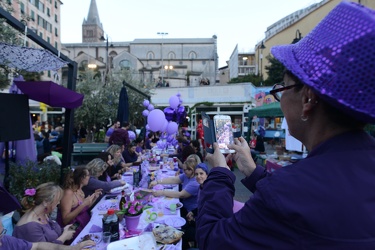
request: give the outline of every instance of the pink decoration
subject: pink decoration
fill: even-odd
[[[34,196],[36,194],[36,190],[33,188],[31,189],[26,189],[24,195],[27,196]]]

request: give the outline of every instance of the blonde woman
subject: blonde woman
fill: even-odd
[[[98,177],[102,175],[106,170],[108,166],[106,162],[99,158],[95,158],[87,164],[87,168],[89,172],[90,176],[89,180],[87,185],[82,188],[83,191],[86,197],[94,193],[99,191],[99,190],[104,193],[108,192],[113,188],[114,188],[125,185],[126,183],[125,181],[121,180],[114,180],[110,182],[104,181],[99,180]]]
[[[50,242],[59,244],[63,244],[65,241],[70,240],[75,232],[75,230],[69,229],[71,225],[67,225],[62,229],[59,224],[49,219],[49,214],[56,208],[63,196],[63,191],[61,187],[52,182],[48,182],[40,185],[35,189],[27,189],[25,193],[25,197],[22,199],[21,204],[26,211],[16,225],[13,232],[13,236],[31,242]]]
[[[153,191],[153,196],[163,196],[175,198],[179,198],[184,205],[182,211],[181,209],[181,214],[185,214],[189,212],[197,207],[197,197],[198,193],[199,185],[195,177],[194,171],[197,164],[196,159],[192,158],[186,160],[182,166],[184,173],[178,176],[170,177],[156,181],[152,181],[150,184],[150,188],[158,184],[182,184],[182,191],[162,190],[157,190]]]
[[[122,146],[116,145],[114,144],[107,148],[106,152],[109,152],[113,157],[113,161],[115,169],[116,172],[121,174],[125,172],[129,169],[132,164],[133,163],[126,163],[122,156],[122,152],[124,151],[124,147]]]

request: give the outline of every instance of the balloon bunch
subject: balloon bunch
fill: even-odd
[[[178,124],[182,123],[185,121],[186,117],[186,113],[185,108],[182,104],[182,101],[181,96],[178,92],[178,94],[170,97],[169,101],[170,107],[165,108],[164,111],[165,116],[168,121],[172,121],[177,123]]]
[[[167,120],[165,115],[162,110],[158,109],[154,109],[154,107],[148,100],[144,100],[143,104],[146,109],[142,112],[143,116],[147,117],[147,124],[146,129],[155,132],[159,131],[161,132],[165,132],[169,135],[175,134],[178,130],[178,124],[175,122],[169,121]]]

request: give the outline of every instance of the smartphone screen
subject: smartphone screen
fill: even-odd
[[[213,154],[214,152],[212,146],[215,141],[216,143],[215,137],[213,121],[210,118],[205,112],[202,112],[202,119],[204,135],[204,146],[206,150],[206,152]]]
[[[214,124],[216,139],[217,142],[221,151],[225,153],[233,153],[228,149],[227,144],[233,144],[233,135],[231,117],[227,115],[215,115],[213,120]]]

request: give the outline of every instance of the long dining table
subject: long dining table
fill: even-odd
[[[123,174],[122,179],[126,181],[126,186],[122,187],[129,193],[132,192],[136,193],[142,190],[142,194],[149,193],[145,199],[147,199],[147,203],[143,201],[144,204],[149,206],[150,208],[143,210],[137,229],[131,231],[127,230],[124,220],[119,222],[119,241],[136,237],[145,236],[153,238],[152,229],[162,224],[166,224],[174,227],[179,230],[182,224],[184,224],[184,219],[180,217],[180,211],[178,208],[175,213],[170,211],[170,204],[182,204],[177,198],[159,197],[152,196],[151,190],[146,187],[133,187],[133,176],[135,168],[131,168],[131,170]],[[85,236],[88,235],[98,244],[91,249],[102,250],[108,249],[106,244],[102,242],[103,224],[102,219],[109,209],[119,210],[119,203],[121,196],[121,189],[117,188],[106,194],[100,200],[91,210],[91,218],[89,222],[71,244],[74,245],[82,241]],[[145,167],[150,168],[158,180],[170,176],[175,176],[176,172],[169,168],[160,169],[154,163],[151,167],[148,163]],[[178,250],[182,249],[182,238],[178,243],[167,245],[163,245],[155,242],[156,249]],[[178,185],[176,184],[162,186],[158,185],[153,188],[157,189],[161,189],[178,190]],[[131,249],[137,249],[139,248],[128,248]],[[112,243],[107,246],[111,246]],[[139,249],[145,249],[144,247]]]

